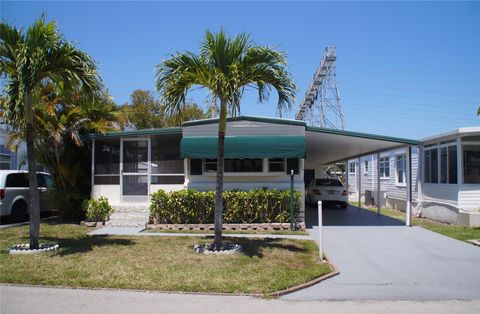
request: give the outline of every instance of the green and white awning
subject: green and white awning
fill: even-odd
[[[301,136],[225,136],[225,158],[305,158],[306,152],[306,142],[305,137]],[[212,159],[217,157],[218,137],[197,136],[193,137],[182,137],[180,149],[182,158],[189,158]]]

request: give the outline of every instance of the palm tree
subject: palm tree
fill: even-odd
[[[215,213],[214,217],[215,233],[213,249],[218,250],[222,248],[223,194],[224,148],[227,112],[233,115],[240,111],[241,98],[246,87],[252,87],[258,91],[258,101],[262,102],[268,99],[270,90],[275,89],[278,95],[277,109],[281,112],[290,109],[294,100],[296,87],[288,71],[284,54],[268,47],[255,45],[247,34],[243,33],[232,39],[223,31],[214,34],[207,30],[198,56],[192,52],[178,53],[171,56],[156,67],[156,86],[163,96],[170,113],[174,115],[180,112],[184,106],[187,93],[192,87],[197,86],[208,89],[214,99],[219,101],[220,107],[218,137]]]
[[[46,22],[43,15],[29,27],[26,32],[4,22],[0,22],[0,74],[4,81],[3,92],[6,98],[4,118],[13,130],[20,130],[24,133],[27,146],[28,172],[29,182],[30,248],[34,249],[39,247],[39,237],[40,219],[38,185],[36,173],[35,137],[34,108],[33,104],[37,96],[36,92],[41,83],[49,82],[60,85],[66,92],[80,88],[85,96],[95,95],[100,89],[101,82],[97,73],[95,63],[88,55],[76,48],[74,44],[67,42],[59,32],[55,22]]]

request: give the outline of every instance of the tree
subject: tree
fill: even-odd
[[[129,127],[135,129],[161,128],[179,126],[182,122],[187,121],[200,119],[204,117],[204,114],[201,108],[197,105],[193,103],[186,104],[183,109],[181,115],[171,116],[165,115],[165,106],[160,101],[156,100],[152,92],[147,90],[136,89],[138,90],[133,91],[130,97],[130,102],[122,106],[122,109],[126,114],[128,121]]]
[[[39,248],[39,240],[40,218],[38,185],[36,171],[35,134],[36,130],[34,120],[35,115],[33,103],[41,83],[51,82],[59,86],[67,93],[72,90],[81,90],[84,97],[94,96],[100,90],[101,82],[96,69],[96,65],[89,55],[76,48],[74,44],[66,41],[60,33],[55,22],[46,22],[44,15],[29,27],[26,32],[4,22],[0,23],[0,66],[1,76],[4,80],[3,89],[6,99],[4,115],[6,121],[13,129],[22,131],[26,140],[27,150],[29,186],[30,240],[30,249]]]
[[[82,217],[81,206],[82,201],[87,197],[91,188],[90,173],[85,169],[89,169],[89,152],[84,147],[82,136],[92,132],[102,133],[120,129],[122,122],[122,117],[116,106],[109,98],[107,94],[91,99],[85,99],[76,93],[63,94],[62,89],[56,88],[51,84],[46,84],[39,93],[41,97],[35,101],[35,120],[37,128],[36,141],[37,155],[42,164],[46,166],[54,181],[56,187],[52,192],[52,203],[56,205],[63,219],[78,219]]]
[[[218,251],[222,246],[223,198],[224,148],[227,112],[233,115],[240,111],[241,99],[245,88],[251,87],[257,90],[259,103],[267,100],[272,88],[276,90],[278,95],[278,110],[283,111],[290,109],[294,100],[296,87],[292,80],[287,68],[284,54],[266,46],[257,46],[250,39],[249,35],[243,33],[230,39],[224,31],[215,34],[207,31],[198,55],[191,52],[178,53],[163,62],[156,67],[156,86],[163,96],[168,113],[174,115],[183,110],[187,93],[193,86],[198,86],[209,90],[213,98],[219,101],[220,109],[218,135],[217,166],[215,208],[214,222],[215,226],[215,234],[213,248]]]

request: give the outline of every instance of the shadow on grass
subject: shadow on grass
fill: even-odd
[[[58,243],[61,249],[55,254],[52,256],[63,256],[82,253],[86,253],[92,251],[94,247],[98,247],[116,245],[120,245],[124,246],[133,244],[133,241],[129,239],[114,238],[107,236],[100,235],[96,236],[91,236],[85,235],[80,237],[74,238],[48,237],[41,237],[50,242]]]
[[[285,243],[284,239],[271,239],[267,238],[261,239],[235,238],[231,238],[225,237],[224,240],[226,242],[238,244],[242,245],[243,249],[242,254],[243,254],[249,257],[254,257],[263,258],[263,251],[267,249],[277,249],[284,250],[297,253],[304,253],[309,251],[302,246],[297,245],[288,243]]]

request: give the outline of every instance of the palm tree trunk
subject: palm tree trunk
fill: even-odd
[[[39,244],[40,220],[39,196],[38,183],[36,171],[37,164],[36,160],[34,140],[35,132],[33,121],[33,102],[31,93],[27,92],[25,94],[25,106],[26,128],[26,137],[27,151],[28,167],[29,189],[29,208],[30,230],[30,249],[39,249]]]
[[[220,250],[222,247],[222,236],[223,214],[223,190],[224,168],[224,148],[226,128],[226,117],[227,113],[225,101],[221,101],[220,115],[219,124],[218,137],[217,160],[216,190],[215,201],[214,224],[214,241],[213,250]]]

